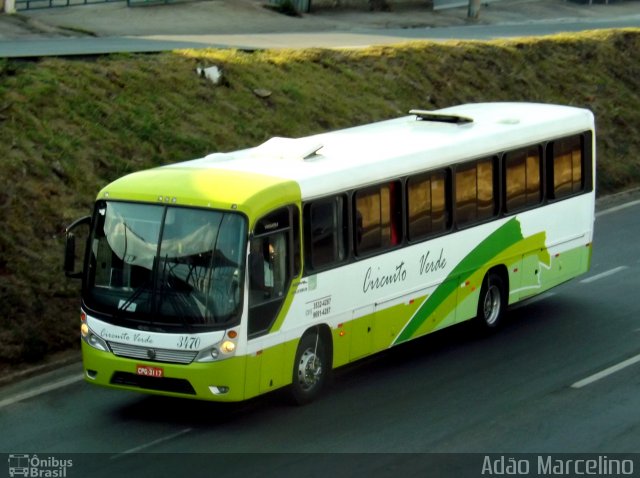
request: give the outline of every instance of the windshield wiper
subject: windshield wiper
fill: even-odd
[[[173,279],[176,283],[183,282],[172,270],[180,263],[176,261],[173,265],[168,267],[168,255],[166,255],[164,262],[162,274],[160,278],[161,282],[159,293],[159,297],[157,305],[157,314],[162,316],[161,311],[163,302],[165,297],[169,297],[169,303],[184,326],[191,331],[192,325],[187,318],[190,307],[183,296],[184,293],[191,294],[192,288],[185,289],[184,292],[179,289],[170,290],[165,294],[165,289],[173,289],[170,280]]]
[[[152,273],[140,286],[136,287],[132,294],[123,302],[118,306],[116,313],[113,317],[120,319],[122,318],[122,313],[127,311],[131,304],[141,295],[143,291],[149,291],[154,293],[154,288],[152,287],[153,281],[153,271],[156,267],[154,258],[154,264],[152,267]]]
[[[117,319],[123,319],[122,313],[127,311],[132,303],[141,295],[143,291],[148,290],[151,280],[149,279],[137,287],[129,297],[121,303],[119,304],[115,314],[112,316]]]

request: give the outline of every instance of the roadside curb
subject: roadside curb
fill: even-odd
[[[10,372],[8,375],[0,377],[0,388],[2,388],[33,377],[45,374],[59,369],[65,366],[81,362],[80,350],[69,350],[71,351],[62,352],[42,363],[31,366],[21,366],[21,369],[14,372]]]
[[[607,195],[596,199],[596,206],[595,204],[596,213],[612,207],[615,207],[626,202],[630,202],[635,200],[640,199],[640,187],[636,187]]]

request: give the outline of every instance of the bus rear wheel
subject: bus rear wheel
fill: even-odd
[[[320,335],[316,333],[308,333],[303,336],[298,346],[294,363],[291,390],[292,399],[295,404],[302,405],[306,404],[314,400],[320,393],[327,379],[329,364],[325,345]]]
[[[483,282],[480,293],[476,322],[484,329],[495,329],[501,324],[507,305],[506,289],[504,281],[500,275],[494,272],[489,272],[486,276]]]

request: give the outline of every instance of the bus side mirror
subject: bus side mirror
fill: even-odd
[[[78,227],[84,225],[89,227],[91,220],[91,216],[85,216],[85,217],[78,219],[65,229],[66,242],[65,244],[64,267],[65,275],[70,278],[82,278],[82,270],[78,271],[75,270],[76,258],[76,237],[73,231]]]
[[[76,276],[74,272],[75,266],[75,245],[76,247],[75,235],[69,231],[66,236],[65,250],[64,265],[64,270],[67,277],[74,277]]]

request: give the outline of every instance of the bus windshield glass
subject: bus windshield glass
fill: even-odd
[[[241,311],[244,262],[246,243],[246,221],[243,215],[236,213],[170,206],[108,201],[101,201],[97,205],[90,243],[88,271],[85,294],[86,305],[109,321],[142,327],[190,329],[203,327],[209,329],[224,328],[238,321]]]

